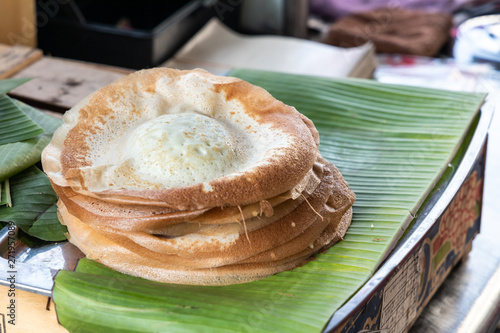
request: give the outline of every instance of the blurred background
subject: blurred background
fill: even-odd
[[[483,60],[493,63],[498,63],[500,42],[498,28],[499,18],[493,15],[500,13],[500,2],[479,0],[448,0],[436,1],[414,0],[355,0],[351,1],[331,0],[173,0],[169,1],[145,0],[139,2],[130,0],[0,0],[0,43],[12,45],[19,44],[40,48],[45,54],[131,68],[141,68],[159,65],[170,57],[212,18],[217,18],[225,25],[240,33],[281,35],[313,40],[343,47],[352,47],[370,40],[374,42],[378,53],[412,54],[439,57],[452,56],[454,43],[459,39],[463,45],[458,52],[463,60]],[[468,25],[460,31],[459,27],[472,18],[479,16],[484,18]]]

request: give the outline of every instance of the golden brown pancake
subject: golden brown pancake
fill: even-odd
[[[68,228],[68,239],[90,258],[118,271],[156,281],[187,284],[218,285],[247,282],[302,265],[314,255],[342,239],[350,223],[355,196],[336,167],[320,156],[318,133],[311,121],[291,107],[279,102],[263,89],[236,78],[214,76],[202,70],[180,71],[163,68],[135,72],[103,88],[82,101],[65,114],[63,123],[42,155],[43,167],[59,197],[58,217]]]

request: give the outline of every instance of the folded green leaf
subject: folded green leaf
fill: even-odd
[[[7,207],[11,207],[12,205],[10,190],[9,180],[7,179],[2,182],[0,182],[0,206],[2,206],[6,205]]]
[[[67,228],[60,223],[57,214],[57,208],[56,204],[54,204],[41,214],[43,215],[39,215],[28,231],[28,234],[43,240],[50,241],[56,241],[65,240],[66,236]]]
[[[320,134],[322,155],[336,164],[356,194],[352,223],[343,240],[304,266],[251,283],[221,287],[209,287],[160,284],[122,275],[89,260],[81,260],[76,272],[61,272],[56,276],[53,294],[59,321],[72,332],[198,332],[250,331],[255,332],[320,332],[334,312],[360,288],[373,273],[389,250],[395,243],[421,202],[446,168],[481,106],[485,95],[381,84],[370,80],[331,79],[248,70],[235,70],[230,74],[265,88],[278,99],[297,108],[314,122]]]
[[[0,95],[2,95],[19,86],[31,80],[31,78],[18,78],[14,79],[8,79],[0,80]]]
[[[34,165],[24,171],[13,176],[9,179],[12,201],[12,207],[4,206],[0,207],[0,221],[5,222],[13,222],[26,233],[44,240],[57,241],[66,239],[65,234],[66,228],[60,224],[55,213],[55,206],[57,202],[57,197],[51,186],[47,176]]]
[[[45,130],[45,132],[49,134],[53,134],[58,127],[62,124],[62,119],[57,118],[36,109],[24,103],[17,100],[13,100],[16,105],[30,118],[41,127]]]
[[[0,96],[0,119],[2,120],[0,123],[0,145],[16,142],[32,138],[45,132],[44,130],[32,120],[14,103],[12,99],[5,95],[2,96]]]
[[[41,153],[49,142],[55,129],[60,126],[62,120],[46,114],[16,100],[15,104],[30,118],[42,128],[45,130],[45,133],[30,139],[18,142],[2,145],[0,145],[0,182],[19,172],[40,161]]]
[[[208,287],[162,284],[120,274],[93,261],[81,259],[76,272],[60,271],[57,276],[53,294],[59,319],[70,332],[102,332],[109,330],[119,332],[229,332],[241,331],[262,332],[317,332],[327,318],[323,313],[322,304],[337,301],[346,295],[329,293],[322,284],[326,282],[342,286],[354,285],[353,281],[339,274],[335,276],[324,274],[320,265],[300,274],[283,273],[264,280],[242,285],[235,285],[220,287]]]

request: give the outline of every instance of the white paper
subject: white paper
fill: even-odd
[[[164,66],[183,69],[191,69],[197,67],[203,68],[215,74],[220,74],[232,68],[246,68],[290,73],[332,77],[347,77],[354,71],[356,67],[370,52],[374,53],[373,44],[366,44],[360,47],[345,49],[307,40],[290,37],[276,36],[249,36],[238,34],[230,30],[216,19],[212,19],[207,25],[190,40],[172,59],[166,62]]]

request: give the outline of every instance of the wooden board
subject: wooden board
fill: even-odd
[[[2,307],[0,310],[0,332],[13,333],[40,332],[63,333],[67,333],[67,330],[58,323],[56,316],[55,305],[48,297],[17,289],[15,289],[15,298],[7,298],[9,287],[5,286],[0,286],[0,292],[2,303]],[[10,317],[6,316],[6,307],[11,299],[15,299],[15,304],[14,320],[15,325],[9,324]]]
[[[0,44],[0,79],[8,78],[24,68],[29,65],[41,58],[43,54],[41,50],[35,49],[28,47],[19,45],[13,46],[9,46],[4,44]]]
[[[40,108],[54,111],[63,112],[69,109],[82,99],[92,93],[126,74],[133,72],[131,70],[108,66],[50,57],[43,57],[43,58],[15,74],[12,78],[30,77],[34,79],[13,90],[9,94],[13,97],[21,100],[33,106]]]

